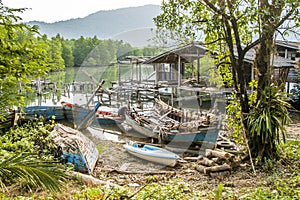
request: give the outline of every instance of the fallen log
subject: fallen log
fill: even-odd
[[[114,169],[106,169],[108,170],[104,170],[108,173],[115,173],[113,172],[120,174],[134,174],[149,175],[167,174],[171,174],[172,175],[177,173],[174,171],[151,171],[153,172],[149,171],[129,171],[123,170],[125,171]]]
[[[231,166],[226,163],[225,163],[222,165],[214,166],[210,167],[206,167],[204,171],[205,174],[209,174],[211,172],[218,172],[222,171],[231,170]]]
[[[208,149],[206,149],[205,152],[205,156],[208,157],[217,157],[228,160],[233,157],[235,156],[229,153],[224,151],[220,151]]]
[[[220,148],[228,149],[236,147],[234,146],[236,145],[232,142],[228,141],[220,141],[216,142],[217,147]]]
[[[217,162],[221,159],[217,157],[213,157],[215,158],[210,159],[216,163],[219,163]]]
[[[199,164],[207,166],[213,166],[215,164],[213,160],[207,159],[209,158],[204,157],[203,159],[198,161]]]
[[[195,168],[196,170],[202,173],[206,173],[205,172],[206,167],[202,165],[197,165]]]
[[[119,185],[112,183],[108,181],[103,181],[96,178],[91,175],[83,174],[79,172],[68,172],[68,175],[73,179],[86,183],[88,185],[103,185],[113,187],[119,187]]]
[[[204,158],[202,156],[198,156],[196,157],[184,157],[183,159],[187,161],[192,161],[193,162],[194,161],[195,162]]]

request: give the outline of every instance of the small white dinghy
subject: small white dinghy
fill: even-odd
[[[142,159],[157,163],[164,165],[173,167],[175,166],[177,161],[180,157],[176,154],[165,149],[149,145],[139,146],[139,144],[135,143],[131,144],[133,145],[127,144],[123,145],[124,148],[131,154]]]

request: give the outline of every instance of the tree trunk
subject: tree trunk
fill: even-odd
[[[261,22],[261,42],[256,51],[256,55],[254,63],[255,66],[258,71],[258,79],[257,98],[257,102],[263,102],[265,103],[260,105],[265,105],[269,106],[269,103],[263,101],[268,101],[266,97],[270,94],[263,94],[264,91],[266,91],[265,88],[270,87],[272,82],[271,79],[273,72],[271,64],[272,56],[274,53],[274,36],[276,29],[273,22],[279,17],[283,7],[280,3],[276,6],[269,4],[268,0],[261,0],[259,5],[261,10],[265,10],[267,9],[271,12],[262,14],[260,18]],[[261,130],[260,133],[253,133],[248,136],[250,148],[254,157],[258,157],[259,156],[263,158],[273,158],[277,155],[275,138],[272,136],[268,136],[267,139],[263,139],[269,134],[267,130]],[[277,127],[269,127],[271,129],[272,135]],[[265,114],[264,112],[260,115]]]
[[[273,51],[273,37],[269,37],[267,40],[263,40],[261,44],[260,44],[256,53],[255,65],[258,71],[258,93],[257,98],[260,99],[261,97],[262,92],[264,91],[265,87],[270,86],[271,82],[271,67],[270,62],[271,58],[271,54]]]

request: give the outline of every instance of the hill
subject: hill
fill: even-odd
[[[49,37],[53,37],[59,33],[62,36],[67,39],[78,38],[81,36],[86,37],[92,37],[96,36],[100,39],[117,39],[126,41],[128,40],[134,43],[134,38],[139,38],[138,41],[145,41],[145,44],[141,42],[137,42],[131,45],[138,46],[143,46],[148,44],[149,37],[154,35],[150,33],[150,29],[156,27],[152,19],[161,13],[160,6],[156,5],[145,5],[145,6],[125,8],[113,10],[105,11],[99,11],[83,18],[72,19],[53,23],[47,23],[43,22],[35,21],[28,22],[29,25],[39,25],[41,34],[45,34]],[[145,39],[142,37],[145,36]]]

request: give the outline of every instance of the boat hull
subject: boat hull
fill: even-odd
[[[93,122],[93,123],[97,123],[101,125],[108,125],[121,124],[124,120],[123,118],[110,112],[105,111],[101,111],[97,110],[95,112],[95,118]],[[62,102],[62,104],[64,107],[68,107],[72,109],[76,112],[79,113],[83,111],[78,112],[77,110],[78,110],[77,106],[71,103],[66,102]],[[79,116],[79,120],[78,118],[79,121],[81,117],[79,114],[75,114],[75,116]],[[89,112],[89,110],[85,110],[88,112]],[[84,114],[86,114],[85,112]]]
[[[93,110],[82,108],[84,107],[76,106],[71,106],[73,107],[63,105],[61,106],[29,106],[22,109],[22,111],[24,114],[24,119],[26,120],[39,119],[41,118],[47,120],[51,120],[62,121],[75,124],[74,125],[75,128],[80,130],[84,129],[90,125],[95,118],[95,114],[96,110],[100,107],[101,103],[99,101],[95,106]]]
[[[74,164],[74,169],[78,171],[87,173],[91,174],[95,168],[99,153],[96,147],[95,143],[88,138],[79,131],[63,125],[58,123],[54,128],[54,129],[51,133],[51,137],[53,137],[54,141],[57,145],[61,147],[62,155],[62,160],[67,163],[71,163]]]
[[[137,157],[145,160],[163,165],[174,167],[176,165],[177,161],[180,157],[174,153],[171,152],[161,148],[149,145],[144,145],[144,147],[140,148],[139,148],[137,144],[130,145],[126,144],[122,146],[131,154]]]
[[[218,137],[219,131],[217,128],[201,128],[197,131],[193,132],[181,132],[177,130],[173,130],[170,132],[163,133],[161,137],[162,137],[164,141],[171,142],[180,142],[185,143],[190,142],[202,144],[204,142],[211,143],[215,143]]]
[[[141,134],[148,137],[155,138],[159,140],[167,143],[172,142],[184,143],[188,143],[203,144],[203,142],[208,143],[215,143],[217,139],[219,133],[219,129],[216,127],[209,127],[199,128],[199,130],[195,131],[188,132],[179,130],[161,131],[160,133],[149,128],[145,126],[143,126],[139,124],[127,114],[125,115],[126,119],[126,122],[135,130]]]
[[[126,121],[134,130],[147,137],[158,138],[159,135],[158,134],[153,132],[154,131],[150,129],[140,125],[126,113],[125,116]]]
[[[62,120],[70,122],[73,122],[73,113],[71,108],[62,106],[29,106],[24,108],[21,110],[25,113],[24,114],[25,119],[29,120],[32,119],[42,118],[46,120]]]
[[[95,122],[96,122],[101,125],[110,125],[121,124],[124,120],[120,118],[111,118],[104,116],[96,116]]]

